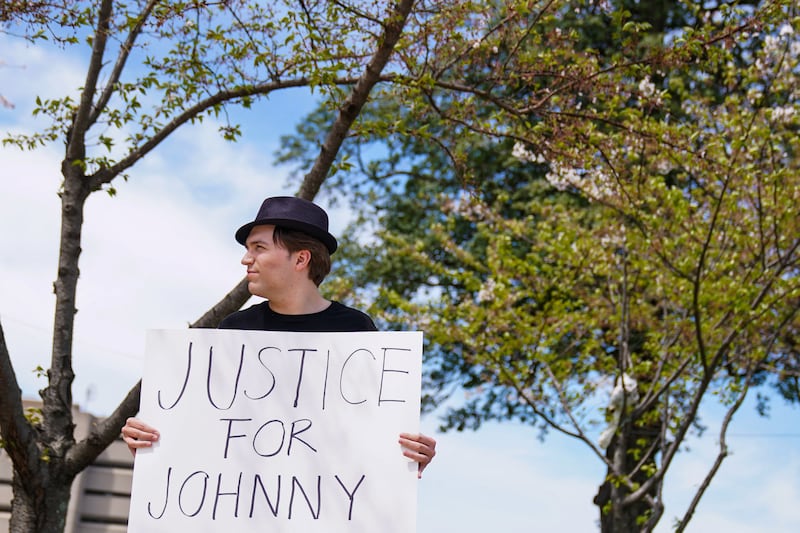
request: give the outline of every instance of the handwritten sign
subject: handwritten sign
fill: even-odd
[[[196,532],[344,533],[353,532],[409,533],[416,530],[417,464],[403,457],[397,436],[402,432],[419,432],[422,332],[311,333],[189,329],[148,331],[139,418],[158,429],[162,438],[151,448],[138,451],[135,462],[128,533],[189,531]]]

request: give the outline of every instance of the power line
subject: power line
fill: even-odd
[[[125,352],[116,349],[108,348],[94,342],[85,340],[81,338],[75,337],[74,343],[83,347],[101,351],[104,353],[115,355],[138,361],[142,360],[143,356]],[[48,334],[52,334],[52,330],[31,323],[4,313],[1,316],[3,321],[14,323],[37,332]]]
[[[727,437],[736,437],[759,438],[800,438],[800,433],[730,433]]]

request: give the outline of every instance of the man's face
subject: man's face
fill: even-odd
[[[269,299],[273,298],[291,286],[293,277],[295,271],[293,257],[287,249],[273,242],[273,234],[275,227],[271,225],[259,225],[252,229],[245,243],[246,251],[241,261],[247,268],[248,289],[251,294]]]

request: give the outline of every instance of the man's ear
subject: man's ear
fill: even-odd
[[[296,268],[300,269],[303,268],[307,268],[310,264],[311,256],[311,252],[308,250],[301,250],[296,252],[295,263]]]

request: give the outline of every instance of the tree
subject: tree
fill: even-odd
[[[333,3],[260,5],[234,1],[221,3],[144,1],[128,4],[107,0],[87,2],[69,0],[58,6],[44,3],[24,4],[0,13],[4,29],[18,31],[30,39],[52,39],[64,45],[84,43],[90,47],[85,84],[76,95],[53,100],[37,100],[36,112],[50,117],[52,125],[35,135],[6,137],[3,143],[31,149],[60,139],[65,144],[60,195],[62,219],[51,364],[40,413],[25,413],[4,337],[0,329],[0,430],[14,469],[11,531],[63,531],[71,482],[118,434],[125,419],[138,411],[139,384],[133,388],[110,417],[95,427],[84,441],[74,441],[72,413],[72,344],[84,204],[89,196],[102,190],[113,196],[115,182],[179,128],[210,115],[224,114],[228,105],[250,106],[254,98],[287,88],[307,87],[330,95],[332,108],[338,110],[311,171],[305,176],[299,194],[308,200],[314,197],[328,173],[343,140],[402,38],[415,2],[402,0],[384,7]],[[248,297],[244,280],[192,325],[196,327],[214,326],[222,317],[240,307]],[[229,123],[220,131],[225,138],[235,140],[240,133],[237,125]]]
[[[385,320],[404,327],[419,327],[427,333],[426,387],[430,407],[452,398],[452,391],[466,388],[468,400],[446,412],[443,429],[476,429],[487,420],[517,420],[578,438],[608,469],[597,496],[602,531],[651,531],[663,516],[662,489],[666,473],[691,432],[701,428],[700,402],[717,395],[729,410],[719,430],[720,453],[677,527],[683,531],[727,453],[725,434],[731,419],[752,388],[771,383],[796,402],[800,284],[798,280],[797,170],[798,42],[795,31],[796,7],[783,2],[707,3],[661,2],[648,14],[635,2],[565,2],[522,18],[476,44],[493,75],[477,74],[475,62],[455,76],[433,80],[424,96],[436,104],[409,109],[398,134],[411,134],[384,142],[387,157],[361,163],[367,195],[382,217],[375,246],[352,254],[355,277],[370,279]],[[459,86],[454,95],[436,89]],[[301,138],[286,146],[296,152]]]

